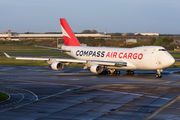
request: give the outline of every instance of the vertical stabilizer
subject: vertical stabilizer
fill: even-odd
[[[64,44],[64,45],[71,46],[81,46],[79,42],[72,31],[65,18],[60,18],[60,22],[63,36]]]

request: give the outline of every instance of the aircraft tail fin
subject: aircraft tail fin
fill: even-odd
[[[64,45],[71,46],[81,46],[79,42],[72,31],[65,18],[60,18],[60,22],[63,36],[64,44]]]

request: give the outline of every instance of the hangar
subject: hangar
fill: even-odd
[[[25,38],[23,39],[38,38],[63,38],[63,35],[61,34],[11,34],[7,33],[9,34],[0,34],[0,39],[3,40],[7,40],[5,39],[9,40],[17,39],[21,39]],[[76,37],[88,37],[103,38],[110,38],[111,36],[112,35],[98,34],[75,34]]]

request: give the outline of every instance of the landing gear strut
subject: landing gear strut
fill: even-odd
[[[115,75],[119,75],[120,73],[120,71],[114,69],[110,69],[110,70],[107,69],[103,71],[98,75],[110,75],[111,73]]]
[[[102,71],[99,75],[107,75],[108,74],[109,76],[110,72],[111,71],[107,71],[106,70]]]
[[[126,72],[127,75],[134,75],[134,71],[128,70]]]
[[[162,77],[161,73],[163,70],[162,69],[158,69],[157,71],[156,78],[161,78]]]

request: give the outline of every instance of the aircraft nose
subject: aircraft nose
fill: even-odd
[[[172,56],[169,60],[169,64],[172,65],[175,63],[175,60]]]

